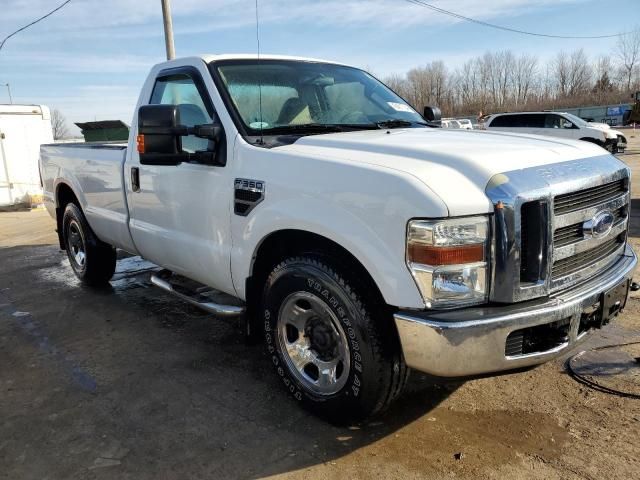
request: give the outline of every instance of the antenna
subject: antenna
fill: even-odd
[[[259,68],[260,66],[260,49],[259,26],[259,17],[258,0],[255,0],[256,31],[257,53],[258,58],[257,62],[258,66],[258,78],[259,100],[259,114],[260,134],[260,138],[259,143],[264,145],[263,130],[263,124],[262,103],[261,84]]]

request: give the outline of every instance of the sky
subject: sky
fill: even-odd
[[[61,111],[75,135],[79,132],[72,122],[119,119],[130,125],[139,90],[151,66],[166,59],[160,0],[73,0],[59,12],[8,40],[0,53],[0,84],[10,83],[14,103],[43,104]],[[322,58],[362,67],[381,77],[393,74],[403,74],[410,69],[437,60],[443,60],[448,68],[455,69],[468,59],[489,51],[509,49],[516,53],[533,53],[543,62],[562,50],[582,48],[592,58],[611,52],[616,39],[578,40],[540,38],[496,30],[443,15],[403,0],[259,0],[260,36],[261,52]],[[433,5],[477,19],[523,30],[562,35],[605,35],[629,30],[640,23],[640,0],[432,0]],[[256,53],[255,0],[172,0],[176,56],[185,56],[202,53]],[[63,0],[0,0],[0,39],[57,6]],[[7,88],[0,86],[0,103],[9,103]]]

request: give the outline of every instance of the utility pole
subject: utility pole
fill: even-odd
[[[4,86],[7,87],[10,103],[11,104],[13,104],[11,92],[10,88],[10,84],[8,83],[4,84],[0,84],[0,86]]]
[[[173,33],[171,13],[170,0],[161,0],[163,15],[164,26],[165,40],[167,60],[171,60],[175,58],[175,51]]]

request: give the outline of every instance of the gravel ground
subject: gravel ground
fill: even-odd
[[[436,384],[415,372],[406,393],[389,412],[367,424],[345,428],[331,426],[306,414],[286,395],[272,373],[260,346],[244,346],[236,323],[218,320],[151,288],[147,280],[150,265],[135,258],[122,259],[111,288],[98,291],[79,286],[63,253],[55,246],[54,224],[44,211],[0,213],[0,479],[61,479],[264,478],[439,478],[640,479],[640,401],[591,390],[568,377],[561,359],[528,371],[452,384]],[[589,339],[590,346],[640,340],[640,292],[633,294],[624,315]],[[631,147],[621,158],[637,173],[640,169],[640,133],[629,132]],[[640,214],[632,216],[631,242],[640,249]],[[640,175],[634,175],[634,204],[640,206]]]

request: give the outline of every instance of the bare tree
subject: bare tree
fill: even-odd
[[[601,56],[596,62],[594,66],[595,82],[591,92],[594,94],[596,102],[600,103],[606,100],[615,87],[611,79],[611,75],[614,69],[610,57],[606,56]]]
[[[628,77],[617,79],[616,74],[622,66],[615,57],[605,55],[592,61],[583,49],[570,52],[560,52],[550,61],[540,64],[535,56],[524,54],[517,56],[510,51],[489,52],[468,60],[454,71],[448,70],[445,63],[437,60],[420,67],[412,69],[405,75],[391,75],[384,81],[420,111],[424,105],[438,105],[446,116],[475,114],[480,111],[484,113],[509,110],[569,108],[590,105],[596,102],[602,105],[628,102],[627,89]],[[640,67],[640,56],[632,72],[632,88]]]
[[[393,74],[384,78],[383,81],[386,85],[403,98],[407,98],[407,90],[406,81],[404,77],[397,74]]]
[[[558,95],[562,97],[566,97],[569,89],[568,85],[569,83],[569,72],[570,68],[568,54],[564,51],[560,51],[555,57],[552,63],[552,67],[553,71],[552,74],[554,78],[553,80],[557,90]]]
[[[523,54],[515,62],[513,74],[513,93],[515,106],[526,104],[535,82],[537,65],[538,61],[536,57],[531,55]]]
[[[55,108],[51,114],[51,123],[53,132],[53,136],[55,140],[63,139],[68,137],[69,133],[65,118],[62,113]]]
[[[626,88],[627,92],[630,91],[633,76],[636,72],[640,58],[640,27],[636,27],[633,31],[619,37],[615,49],[615,53],[622,63],[622,68],[626,83]]]
[[[579,49],[569,54],[563,51],[558,53],[552,63],[554,76],[558,94],[561,97],[571,97],[580,95],[587,91],[590,83],[591,75],[591,69],[586,55],[583,49]]]
[[[570,68],[569,73],[569,95],[574,96],[580,95],[587,91],[590,83],[592,74],[588,59],[583,49],[575,50],[570,56],[569,63]]]

